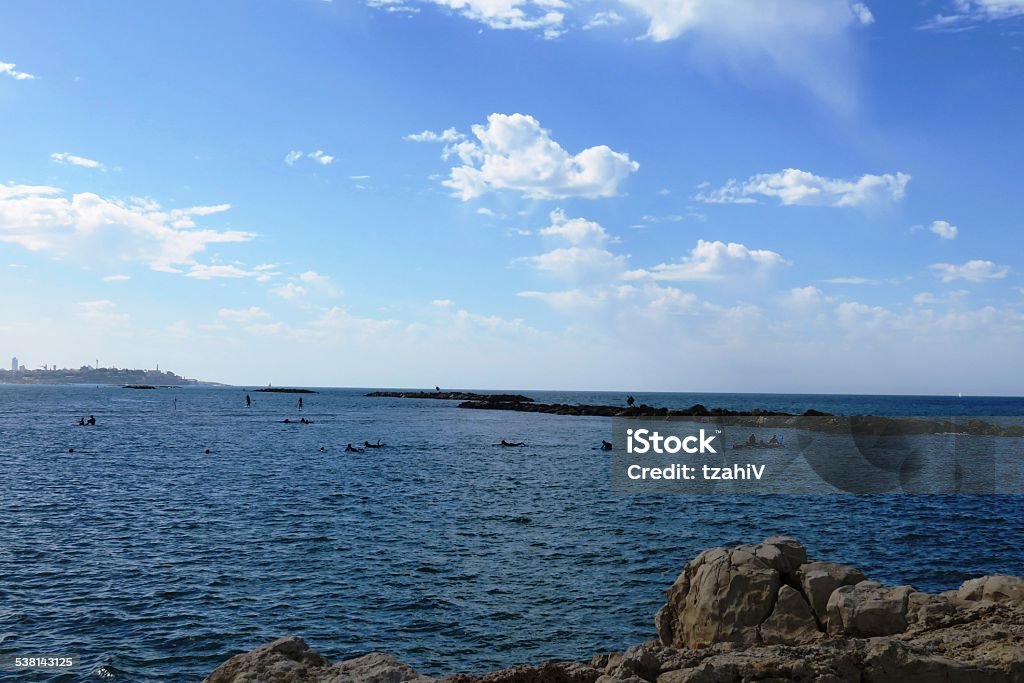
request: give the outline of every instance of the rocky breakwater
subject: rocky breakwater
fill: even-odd
[[[471,401],[490,406],[495,403],[507,404],[512,403],[531,404],[533,399],[524,395],[516,394],[484,394],[472,392],[451,391],[418,392],[400,391],[373,391],[364,395],[368,397],[380,397],[418,399],[433,399],[448,400]]]
[[[294,635],[230,658],[205,679],[205,683],[706,683],[769,681],[849,683],[935,683],[1024,682],[1024,577],[987,576],[966,581],[959,589],[937,594],[922,593],[909,586],[887,587],[867,579],[857,568],[832,562],[809,561],[804,546],[792,537],[772,537],[759,544],[705,550],[687,564],[667,592],[667,601],[654,618],[658,639],[615,653],[600,654],[585,662],[551,662],[534,666],[523,665],[481,675],[459,674],[430,679],[385,653],[373,653],[337,663],[329,662]]]

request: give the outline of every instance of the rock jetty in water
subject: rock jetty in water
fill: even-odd
[[[470,401],[485,404],[490,407],[495,403],[516,403],[529,404],[533,402],[532,398],[518,394],[485,394],[470,392],[452,391],[419,392],[397,391],[374,391],[364,395],[368,397],[381,397],[419,399],[433,399]]]
[[[759,544],[705,550],[687,565],[669,589],[666,603],[654,617],[658,639],[619,652],[596,655],[588,662],[554,662],[533,666],[517,666],[487,674],[457,674],[431,679],[384,653],[373,653],[333,665],[294,635],[231,658],[205,679],[205,683],[538,683],[741,683],[757,681],[852,683],[978,683],[984,681],[1007,683],[1024,681],[1024,577],[991,575],[967,581],[959,589],[931,595],[907,586],[887,587],[869,580],[853,566],[808,560],[804,546],[792,537],[772,537]]]

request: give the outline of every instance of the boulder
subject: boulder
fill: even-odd
[[[315,683],[321,679],[315,674],[317,670],[329,665],[328,661],[309,647],[303,639],[297,636],[286,636],[250,651],[235,655],[219,666],[210,676],[205,679],[203,683],[255,683],[263,680],[284,683]]]
[[[430,683],[434,679],[427,678],[385,653],[376,652],[332,665],[297,636],[288,636],[251,651],[234,656],[219,667],[208,677],[204,679],[204,683]]]
[[[965,581],[957,592],[957,597],[963,600],[978,601],[988,601],[1002,603],[1007,603],[1017,606],[1024,606],[1024,577],[999,575],[989,575]]]
[[[720,642],[754,644],[757,640],[757,628],[771,613],[778,590],[781,584],[780,573],[748,547],[729,550],[720,548],[705,551],[688,564],[669,590],[667,603],[655,617],[660,640],[663,645],[697,648]]]
[[[803,564],[807,562],[806,548],[795,538],[784,536],[774,536],[766,539],[760,544],[745,546],[739,546],[739,549],[747,550],[762,560],[785,577],[796,573]]]
[[[825,627],[827,616],[827,604],[834,590],[842,586],[855,584],[865,580],[865,576],[856,568],[846,565],[829,562],[813,562],[800,565],[798,573],[801,591],[805,595],[820,626]]]
[[[810,642],[821,638],[825,635],[820,631],[809,604],[800,592],[788,585],[782,585],[779,590],[773,612],[760,626],[761,641],[765,644],[794,644]]]
[[[853,586],[841,586],[832,593],[827,605],[828,635],[835,636],[871,637],[891,635],[904,632],[908,626],[907,615],[909,595],[915,591],[909,586],[887,588],[876,582],[863,581]]]

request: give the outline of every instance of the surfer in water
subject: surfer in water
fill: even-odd
[[[345,447],[345,452],[353,452],[360,453],[364,452],[364,449],[355,447],[350,443]]]
[[[303,398],[299,396],[297,404],[299,410],[303,409]]]
[[[251,408],[251,398],[249,394],[246,394],[245,399],[246,406],[247,408]]]
[[[500,445],[504,447],[515,447],[526,446],[525,442],[509,442],[502,438]]]
[[[613,450],[613,445],[612,443],[605,440],[602,440],[601,450],[610,451],[608,450]]]

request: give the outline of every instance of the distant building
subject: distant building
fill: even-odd
[[[16,356],[11,358],[11,372],[16,373],[18,372],[19,366],[18,358]]]

